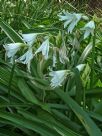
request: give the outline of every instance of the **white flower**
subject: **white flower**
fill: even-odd
[[[27,65],[28,70],[30,73],[30,69],[31,59],[32,61],[34,54],[33,56],[32,48],[29,48],[27,52],[17,59],[16,62],[22,63]]]
[[[46,40],[45,40],[37,50],[35,53],[36,54],[40,52],[42,52],[42,56],[43,55],[45,59],[48,59],[49,47],[49,39],[48,39]]]
[[[37,35],[37,33],[31,33],[29,34],[22,34],[22,36],[25,42],[27,42],[28,45],[31,46],[33,45],[36,39]]]
[[[75,67],[79,70],[79,72],[83,70],[85,66],[85,64],[80,64]]]
[[[84,37],[85,40],[90,34],[94,35],[95,24],[94,21],[91,21],[87,23],[82,30],[85,30]]]
[[[51,87],[55,88],[56,87],[61,86],[61,84],[64,80],[68,74],[68,70],[61,70],[57,71],[53,71],[48,74],[52,77],[51,82]]]
[[[64,24],[64,28],[68,26],[68,33],[72,33],[73,30],[80,20],[82,16],[82,14],[78,14],[74,13],[64,12],[64,15],[59,15],[61,21],[65,21]]]
[[[64,44],[63,46],[59,51],[59,59],[61,63],[65,64],[66,61],[68,61],[67,52],[66,46]]]
[[[20,49],[24,44],[22,43],[10,43],[12,44],[7,44],[3,46],[5,48],[7,57],[10,58],[14,56]]]
[[[33,57],[32,48],[30,48],[27,52],[17,59],[16,61],[24,64],[28,64],[32,59]]]

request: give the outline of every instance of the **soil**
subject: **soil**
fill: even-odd
[[[89,7],[93,9],[102,9],[102,0],[90,0],[89,3]]]

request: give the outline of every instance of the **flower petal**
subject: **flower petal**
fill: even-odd
[[[80,64],[75,67],[80,71],[82,71],[84,69],[85,65],[86,64]]]
[[[32,60],[33,56],[32,50],[31,47],[28,51],[15,61],[25,64],[27,64]]]
[[[42,56],[43,55],[45,59],[48,59],[49,47],[49,39],[48,39],[46,40],[45,40],[37,50],[35,53],[36,54],[40,52],[42,52]]]
[[[95,29],[95,25],[94,21],[91,21],[87,23],[84,28],[88,28]]]
[[[37,33],[31,33],[29,34],[22,34],[22,36],[25,42],[27,42],[29,46],[32,46],[34,43],[36,39],[37,35]]]
[[[20,49],[22,45],[25,45],[22,43],[10,43],[12,44],[7,44],[3,46],[5,48],[7,57],[10,58],[14,56]]]
[[[59,17],[61,21],[65,21],[64,24],[64,28],[68,26],[68,33],[72,33],[73,30],[77,24],[80,20],[82,16],[82,14],[78,14],[74,13],[64,12],[64,15],[59,15]]]
[[[61,70],[57,71],[53,71],[48,74],[52,77],[51,82],[51,86],[54,88],[60,86],[61,86],[62,83],[68,74],[68,70]]]
[[[94,35],[95,24],[94,21],[91,21],[87,23],[82,30],[85,30],[84,37],[85,40],[90,34],[93,35]]]

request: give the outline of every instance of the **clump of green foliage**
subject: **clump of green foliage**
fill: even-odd
[[[19,20],[8,20],[3,15],[3,18],[0,18],[1,36],[2,37],[1,44],[2,48],[0,52],[0,113],[0,134],[6,136],[75,136],[102,136],[102,113],[101,108],[102,102],[101,98],[102,92],[102,53],[101,55],[102,47],[101,48],[102,41],[100,27],[100,20],[96,16],[90,17],[82,13],[70,12],[63,10],[62,6],[59,8],[52,3],[52,9],[46,8],[46,6],[41,9],[39,5],[39,10],[33,11],[33,3],[30,10],[28,5],[27,11],[24,9],[21,13],[21,17],[26,11],[29,16],[24,20],[20,18],[20,26],[15,26],[11,24]],[[31,21],[27,18],[32,15],[32,12],[36,12],[34,14],[36,17]],[[21,7],[28,3],[20,1],[18,3]],[[29,1],[34,3],[41,5],[41,1],[38,3],[38,1]],[[15,16],[14,12],[10,11]],[[68,4],[70,8],[70,4],[68,3]]]

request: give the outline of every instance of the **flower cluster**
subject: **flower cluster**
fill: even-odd
[[[22,35],[24,42],[25,43],[13,43],[4,45],[5,51],[6,49],[6,54],[8,58],[13,58],[16,54],[17,52],[21,50],[21,48],[26,47],[27,49],[27,50],[23,55],[16,59],[16,62],[21,62],[19,63],[28,64],[26,65],[30,66],[30,63],[33,58],[37,53],[42,52],[42,56],[43,55],[45,59],[48,59],[49,47],[49,39],[46,39],[41,45],[35,52],[34,54],[33,51],[33,46],[36,40],[38,34],[36,33],[33,33],[29,34],[22,34]]]
[[[22,37],[24,42],[22,43],[13,43],[4,45],[4,49],[5,47],[7,57],[11,59],[17,54],[17,52],[24,48],[27,50],[25,51],[24,49],[24,53],[20,57],[16,57],[16,62],[22,63],[27,65],[28,66],[28,70],[30,70],[30,65],[31,61],[38,53],[42,53],[43,58],[46,60],[49,58],[49,52],[50,48],[51,48],[53,52],[52,55],[53,55],[52,58],[53,62],[52,67],[56,67],[57,59],[59,55],[59,61],[63,64],[65,64],[69,62],[68,53],[67,48],[65,44],[65,41],[63,41],[63,43],[59,48],[54,46],[52,47],[50,47],[50,44],[49,37],[45,37],[45,39],[37,49],[36,50],[35,45],[34,47],[38,35],[40,35],[37,33],[32,33],[28,34],[22,34]],[[77,26],[81,19],[88,20],[88,17],[81,14],[75,13],[63,12],[63,14],[60,14],[58,15],[61,21],[64,21],[64,28],[68,27],[67,28],[68,32],[69,33],[73,34],[71,33],[73,32],[75,27]],[[72,71],[66,70],[60,70],[56,71],[52,71],[48,74],[52,77],[51,82],[51,86],[54,88],[62,85],[62,83],[71,72]],[[94,35],[95,25],[94,21],[89,21],[91,22],[86,23],[80,30],[84,31],[83,37],[85,37],[82,39],[86,39],[89,35]],[[79,49],[79,47],[80,43],[75,35],[74,34],[74,39],[73,36],[69,37],[69,42],[72,46],[73,44],[73,49]],[[85,66],[84,64],[81,64],[75,67],[79,70],[79,72],[83,70]],[[72,54],[75,54],[75,51],[73,51],[71,55],[71,56],[75,56]],[[57,55],[57,51],[59,54]],[[38,43],[37,45],[39,45]]]
[[[59,15],[61,21],[66,21],[64,23],[64,27],[65,29],[68,25],[68,33],[72,33],[72,32],[74,28],[78,23],[80,20],[82,16],[82,14],[80,14],[72,13],[72,14],[68,12],[64,12],[64,15]]]
[[[48,74],[52,77],[51,82],[51,87],[55,88],[56,87],[61,86],[62,83],[65,79],[69,73],[69,70],[60,70],[58,71],[52,71]]]
[[[88,17],[81,14],[76,13],[72,13],[66,12],[64,10],[63,14],[58,15],[61,21],[64,21],[64,28],[66,28],[67,26],[68,32],[68,33],[72,33],[75,27],[75,25],[76,27],[78,23],[81,19],[81,18],[85,20],[88,20]],[[84,35],[84,39],[87,38],[91,33],[93,36],[94,33],[95,25],[94,21],[91,21],[87,23],[84,27],[84,28],[81,29],[85,31]]]

